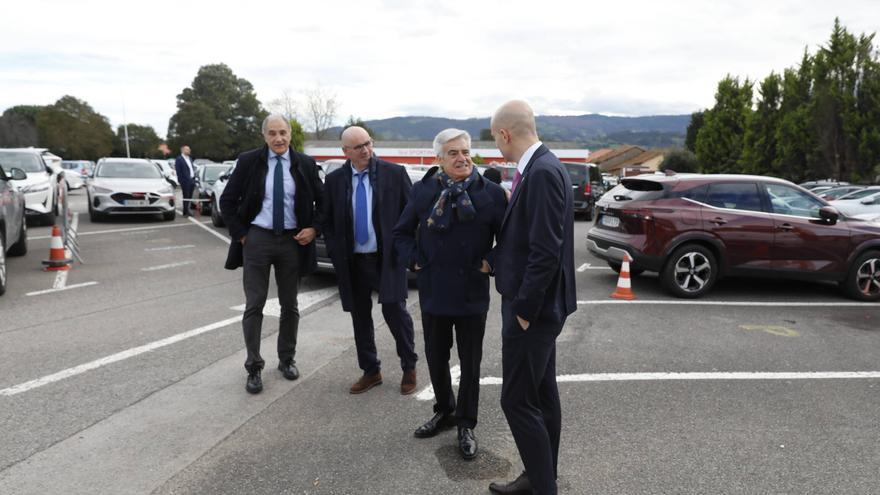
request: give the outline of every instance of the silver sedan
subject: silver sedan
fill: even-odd
[[[103,158],[98,163],[88,182],[87,188],[90,219],[95,222],[108,215],[129,214],[161,214],[165,220],[171,221],[176,217],[174,192],[174,188],[151,161],[143,159],[111,158]]]

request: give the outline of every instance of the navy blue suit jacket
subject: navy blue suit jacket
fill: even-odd
[[[408,201],[412,183],[404,167],[372,157],[369,166],[369,174],[372,191],[372,224],[377,237],[378,251],[381,261],[379,303],[401,302],[407,298],[407,287],[405,266],[399,262],[395,252],[392,235],[394,226]],[[322,230],[327,251],[336,272],[342,306],[345,311],[351,311],[353,304],[350,264],[353,258],[354,246],[354,221],[352,217],[352,164],[348,161],[344,165],[326,176],[324,187],[325,192]]]
[[[429,314],[443,316],[460,316],[485,314],[489,307],[489,276],[480,272],[483,258],[491,264],[493,243],[500,228],[507,204],[506,194],[500,186],[480,176],[476,178],[467,191],[477,213],[473,220],[466,222],[453,218],[447,231],[439,231],[427,227],[427,221],[440,194],[444,187],[431,169],[424,178],[413,186],[411,198],[394,229],[395,246],[402,261],[412,270],[417,262],[421,268],[417,273],[421,310]]]
[[[189,187],[194,185],[194,177],[190,173],[189,168],[182,154],[175,159],[175,168],[176,170],[178,183],[183,187]],[[192,162],[192,157],[189,158]]]
[[[574,272],[574,221],[572,187],[568,173],[555,155],[542,144],[536,151],[525,168],[520,181],[512,196],[505,215],[498,241],[494,270],[497,290],[506,299],[510,300],[515,314],[530,322],[541,320],[563,324],[568,315],[575,311],[577,305]]]

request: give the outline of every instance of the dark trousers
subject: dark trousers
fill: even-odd
[[[475,428],[477,422],[480,369],[482,354],[482,344],[485,330],[486,314],[459,316],[447,316],[433,315],[422,312],[425,344],[425,353],[436,400],[433,412],[454,413],[459,427]],[[461,371],[457,406],[453,393],[449,366],[450,352],[453,341],[453,326],[455,330],[455,336]]]
[[[353,305],[351,313],[359,366],[367,376],[380,372],[381,366],[376,347],[372,314],[372,291],[379,291],[380,283],[380,258],[374,254],[366,256],[355,253],[351,268],[351,278]],[[415,354],[413,321],[406,308],[405,301],[382,303],[382,314],[395,340],[397,353],[400,359],[401,367],[404,371],[414,370],[418,356]]]
[[[510,301],[505,299],[502,303],[502,367],[503,382],[501,394],[501,406],[509,425],[529,479],[537,494],[556,494],[557,465],[561,426],[561,408],[556,379],[556,338],[562,329],[563,323],[539,321],[530,322],[529,330],[523,331],[512,311]]]
[[[183,215],[190,215],[191,200],[193,196],[194,188],[194,184],[190,183],[191,184],[181,184],[181,189],[183,201],[182,207],[182,211]]]
[[[265,363],[260,354],[261,331],[263,318],[263,310],[267,297],[269,285],[270,267],[274,267],[278,298],[281,308],[277,346],[279,361],[293,363],[297,339],[299,316],[297,301],[298,283],[299,279],[298,244],[293,238],[294,232],[289,230],[280,235],[252,225],[248,232],[243,251],[243,283],[246,300],[246,307],[243,318],[243,330],[247,353],[245,368],[250,371],[263,369]]]

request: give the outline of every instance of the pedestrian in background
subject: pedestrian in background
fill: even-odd
[[[185,145],[180,148],[181,153],[175,160],[175,166],[178,182],[181,188],[183,201],[182,208],[182,213],[184,217],[190,216],[190,212],[191,202],[195,185],[195,171],[191,156],[191,150],[189,146]]]
[[[419,438],[433,437],[446,426],[458,425],[458,450],[464,459],[473,459],[477,454],[477,442],[474,430],[477,424],[480,369],[487,311],[489,307],[489,276],[494,241],[500,227],[507,203],[503,188],[479,175],[470,157],[471,136],[464,130],[446,128],[436,136],[433,143],[440,169],[431,169],[423,179],[414,185],[410,199],[394,230],[395,245],[402,261],[417,274],[426,356],[435,397],[434,416],[415,430],[414,435]],[[450,352],[454,339],[456,343],[461,371],[457,402],[453,392],[449,366]]]
[[[491,119],[491,131],[497,146],[506,160],[518,163],[512,186],[512,195],[499,234],[494,269],[497,290],[502,296],[502,376],[501,404],[526,471],[511,483],[490,483],[490,492],[506,494],[555,494],[561,425],[561,410],[556,378],[556,339],[563,327],[567,316],[576,310],[573,245],[573,198],[569,175],[556,156],[538,140],[533,110],[525,101],[511,101],[501,106]]]
[[[408,200],[411,182],[404,167],[376,158],[373,153],[373,141],[365,129],[352,125],[341,134],[342,150],[348,160],[343,166],[327,175],[325,182],[324,222],[323,233],[328,253],[335,270],[343,309],[351,314],[358,361],[362,375],[348,390],[353,394],[360,394],[382,383],[381,364],[376,347],[374,325],[372,317],[372,292],[377,292],[384,319],[395,340],[402,373],[400,393],[405,395],[413,393],[416,387],[416,356],[412,318],[406,308],[407,286],[405,269],[395,254],[392,235],[394,226]]]
[[[260,354],[261,332],[264,308],[269,286],[270,268],[274,268],[279,303],[281,308],[277,343],[278,367],[285,379],[294,380],[300,376],[295,359],[299,317],[297,297],[299,279],[315,271],[317,267],[314,241],[321,223],[319,216],[323,198],[323,186],[319,178],[317,165],[311,157],[290,148],[291,125],[282,115],[272,114],[263,121],[262,130],[266,144],[260,148],[242,153],[220,199],[221,213],[232,237],[226,268],[233,269],[243,265],[243,284],[246,301],[242,324],[247,353],[245,367],[247,372],[246,391],[258,394],[263,388],[261,373],[265,363]]]

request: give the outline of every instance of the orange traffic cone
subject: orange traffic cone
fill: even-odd
[[[619,299],[630,300],[636,299],[631,289],[630,270],[629,265],[630,257],[627,255],[622,264],[616,289],[610,296],[610,297]]]
[[[53,226],[49,258],[48,260],[43,260],[42,262],[45,266],[44,270],[49,271],[58,271],[69,270],[72,259],[66,257],[66,253],[61,236],[60,228],[56,225]]]

